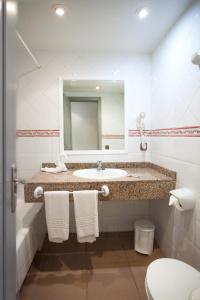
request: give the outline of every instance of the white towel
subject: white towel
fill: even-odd
[[[66,240],[68,240],[69,236],[69,192],[67,191],[54,191],[50,192],[46,192],[44,193],[45,205],[45,210],[47,226],[49,240],[52,242],[60,243]]]
[[[62,167],[56,166],[58,167],[50,167],[52,168],[47,167],[41,168],[42,173],[43,172],[52,173],[56,174],[57,173],[66,172],[69,170],[65,167],[66,168]]]
[[[56,167],[49,167],[51,168],[47,167],[41,168],[41,171],[44,172],[50,173],[54,173],[57,174],[55,173],[67,172],[68,170],[64,162],[61,162],[60,160],[56,163]]]
[[[98,213],[98,191],[96,190],[87,190],[83,191],[75,191],[73,192],[74,200],[75,218],[76,222],[77,238],[80,243],[82,243],[86,242],[90,243],[94,242],[99,235]]]

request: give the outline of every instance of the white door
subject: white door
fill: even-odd
[[[1,125],[0,127],[2,131],[0,134],[1,142],[0,150],[1,160],[1,174],[2,183],[0,196],[1,198],[1,223],[3,230],[3,243],[1,243],[1,251],[3,251],[1,258],[1,268],[3,262],[3,271],[1,274],[1,296],[3,300],[12,300],[16,299],[16,232],[15,205],[16,198],[12,183],[12,167],[15,163],[16,124],[15,120],[16,110],[16,78],[15,76],[16,34],[15,30],[17,9],[17,2],[14,0],[1,0],[1,31],[2,59],[1,63],[2,83],[2,95],[0,106],[1,120]],[[3,189],[3,200],[2,197],[2,187]],[[2,219],[2,213],[3,215],[3,222]],[[13,198],[12,195],[12,190],[13,192]]]

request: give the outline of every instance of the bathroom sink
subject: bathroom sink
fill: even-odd
[[[98,170],[94,168],[90,168],[92,169],[81,169],[74,172],[73,175],[74,175],[81,178],[90,179],[102,179],[100,180],[109,179],[115,179],[126,176],[127,174],[126,170],[116,169],[107,168],[102,170]]]

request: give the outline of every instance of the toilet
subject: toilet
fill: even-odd
[[[162,258],[154,261],[148,267],[145,280],[145,284],[146,292],[148,300],[200,300],[200,273],[195,269],[189,265],[181,261],[174,259],[166,258]]]

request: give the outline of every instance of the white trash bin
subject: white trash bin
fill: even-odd
[[[135,251],[136,251],[143,254],[151,255],[153,251],[154,238],[155,226],[153,223],[147,220],[139,220],[135,222]]]

